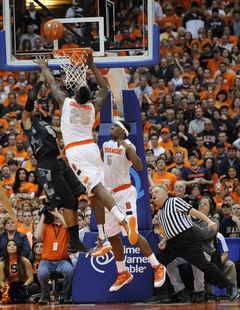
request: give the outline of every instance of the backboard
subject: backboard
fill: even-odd
[[[147,19],[143,19],[142,24],[138,25],[143,33],[143,41],[142,46],[134,47],[121,47],[117,44],[115,39],[114,30],[121,21],[115,23],[114,19],[115,13],[114,3],[109,0],[102,0],[108,9],[103,16],[93,17],[55,18],[65,25],[76,24],[75,31],[81,34],[82,38],[80,47],[89,46],[84,45],[85,41],[89,42],[89,38],[84,37],[84,32],[88,25],[97,24],[98,34],[98,39],[90,42],[90,46],[94,48],[94,62],[98,68],[114,68],[127,67],[150,66],[159,62],[159,26],[153,23],[154,19],[154,1],[147,1]],[[50,49],[39,52],[30,51],[32,59],[21,59],[24,54],[20,49],[19,41],[17,37],[15,20],[16,20],[14,2],[12,10],[9,5],[10,0],[5,0],[3,3],[3,9],[4,29],[0,33],[0,39],[1,69],[7,71],[20,71],[39,70],[38,66],[31,60],[37,55],[45,55],[49,57],[49,68],[53,69],[60,69],[57,61],[53,56]],[[58,49],[59,40],[53,41],[54,49]],[[112,57],[106,56],[108,52],[114,52]],[[123,50],[127,56],[118,56]],[[125,24],[129,26],[130,17]],[[12,15],[13,25],[11,25],[11,17]],[[144,1],[142,1],[142,7],[144,7]],[[136,54],[132,56],[128,54]]]

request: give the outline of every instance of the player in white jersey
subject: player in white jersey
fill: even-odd
[[[113,139],[103,144],[101,151],[101,155],[104,160],[104,186],[113,196],[118,206],[125,215],[134,215],[137,219],[137,207],[136,203],[137,199],[137,192],[135,188],[131,183],[130,174],[129,170],[132,165],[137,171],[141,171],[143,167],[141,160],[135,151],[135,146],[126,138],[132,129],[129,123],[125,121],[117,121],[111,129],[110,135]],[[116,261],[118,276],[116,281],[109,290],[110,292],[114,292],[118,290],[133,279],[132,274],[127,270],[125,265],[123,245],[120,237],[118,233],[122,231],[122,235],[126,235],[126,231],[120,228],[123,228],[117,225],[115,217],[106,208],[105,215],[106,225],[109,239],[112,245],[112,249]],[[159,287],[164,283],[166,270],[164,266],[159,263],[151,249],[146,239],[141,235],[139,233],[136,244],[147,258],[153,269],[155,278],[154,285],[155,287]]]
[[[112,249],[110,242],[108,240],[105,227],[105,215],[104,206],[116,217],[119,223],[124,225],[128,232],[128,237],[131,244],[135,244],[137,240],[136,225],[136,219],[133,215],[125,217],[110,194],[105,189],[101,182],[103,173],[103,166],[98,146],[93,142],[92,135],[92,128],[97,114],[102,108],[107,100],[108,90],[106,83],[94,63],[92,53],[89,49],[86,54],[85,64],[89,66],[95,77],[100,89],[97,98],[90,102],[90,93],[87,87],[81,86],[76,89],[74,99],[67,98],[66,94],[59,89],[53,77],[47,67],[47,61],[43,58],[38,58],[37,64],[42,68],[42,71],[49,85],[54,98],[58,101],[62,117],[61,124],[61,128],[66,150],[66,154],[70,165],[78,178],[86,188],[96,216],[99,234],[97,245],[91,256],[99,256],[103,255]]]

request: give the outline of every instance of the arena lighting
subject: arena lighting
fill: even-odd
[[[64,5],[65,5],[69,4],[69,8],[72,4],[72,1],[70,0],[57,0],[59,1],[53,0],[41,0],[41,3],[48,7],[52,7],[56,6],[56,2],[57,4],[57,6]],[[32,0],[26,0],[26,6],[27,10],[29,8],[29,4],[32,2],[34,3],[35,7],[37,10],[41,9],[40,6],[39,6]]]

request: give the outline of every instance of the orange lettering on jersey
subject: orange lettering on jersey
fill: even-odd
[[[75,172],[77,169],[75,165],[73,164],[72,163],[72,167]]]
[[[121,149],[114,148],[106,147],[104,151],[106,153],[111,153],[119,155],[122,155],[123,150]]]
[[[86,185],[89,180],[89,178],[87,176],[84,181],[84,182]]]
[[[81,106],[77,103],[79,102],[73,101],[71,101],[70,104],[70,106],[72,106],[86,110],[93,110],[92,106],[90,105],[81,105]]]

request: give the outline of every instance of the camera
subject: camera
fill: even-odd
[[[44,206],[42,210],[38,212],[40,217],[43,213],[45,216],[45,218],[44,223],[49,224],[51,224],[54,220],[54,215],[48,211],[52,211],[55,209],[51,206],[50,202],[49,202],[44,199],[43,198],[43,202]]]

